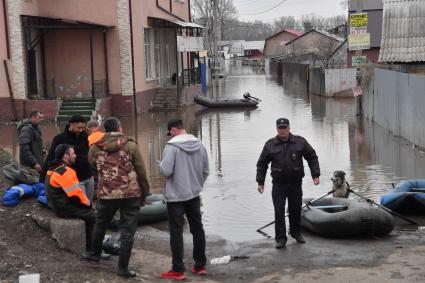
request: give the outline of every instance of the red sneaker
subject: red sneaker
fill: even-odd
[[[186,278],[184,272],[176,272],[172,270],[171,270],[167,272],[163,272],[161,275],[161,278],[166,279],[184,280]]]
[[[207,274],[207,270],[206,270],[205,266],[199,268],[195,268],[195,266],[193,266],[192,269],[192,273],[199,275],[205,275]]]

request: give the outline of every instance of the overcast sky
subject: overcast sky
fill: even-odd
[[[298,19],[302,15],[314,13],[323,16],[333,16],[348,13],[341,5],[342,0],[264,0],[232,0],[237,10],[239,20],[249,21],[260,20],[264,22],[272,22],[275,18],[279,18],[283,16],[293,16]],[[270,11],[259,13],[268,10]],[[283,3],[279,5],[282,1]]]

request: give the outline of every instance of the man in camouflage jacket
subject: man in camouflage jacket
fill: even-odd
[[[105,119],[104,126],[106,134],[103,138],[92,146],[89,151],[89,161],[92,165],[93,169],[97,172],[98,179],[97,196],[99,200],[97,204],[97,215],[95,227],[93,235],[93,251],[87,254],[84,258],[88,260],[98,261],[101,253],[102,245],[106,230],[118,209],[120,210],[120,229],[121,233],[120,240],[121,243],[118,266],[118,275],[125,277],[132,277],[136,276],[135,272],[129,271],[128,266],[132,248],[134,235],[137,224],[137,218],[141,205],[144,205],[145,201],[150,189],[142,157],[137,145],[134,141],[123,135],[120,121],[114,117]]]

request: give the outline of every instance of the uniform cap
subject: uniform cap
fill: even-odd
[[[284,118],[280,118],[276,120],[276,126],[278,127],[283,125],[285,126],[289,126],[290,124],[288,119]]]

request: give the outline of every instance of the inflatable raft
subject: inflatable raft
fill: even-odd
[[[165,220],[168,218],[167,210],[167,206],[163,195],[159,194],[152,194],[147,197],[148,203],[140,209],[138,216],[138,224],[143,225],[157,222]],[[113,218],[111,222],[111,227],[117,227],[119,223],[120,215],[118,211]]]
[[[407,214],[425,214],[425,179],[420,180],[413,180],[403,181],[398,184],[393,190],[386,194],[381,197],[380,204],[396,212]]]
[[[253,107],[257,107],[258,104],[261,100],[257,98],[250,96],[249,93],[245,93],[242,99],[225,99],[215,100],[210,98],[199,96],[195,96],[194,100],[197,104],[210,108],[240,108],[244,107],[246,108]]]
[[[301,224],[302,227],[314,233],[325,237],[336,238],[342,238],[368,236],[383,236],[388,234],[394,229],[394,221],[392,215],[385,211],[372,206],[366,203],[362,203],[354,200],[335,198],[325,198],[314,202],[314,203],[302,209]],[[309,201],[310,199],[305,200],[305,202]]]

